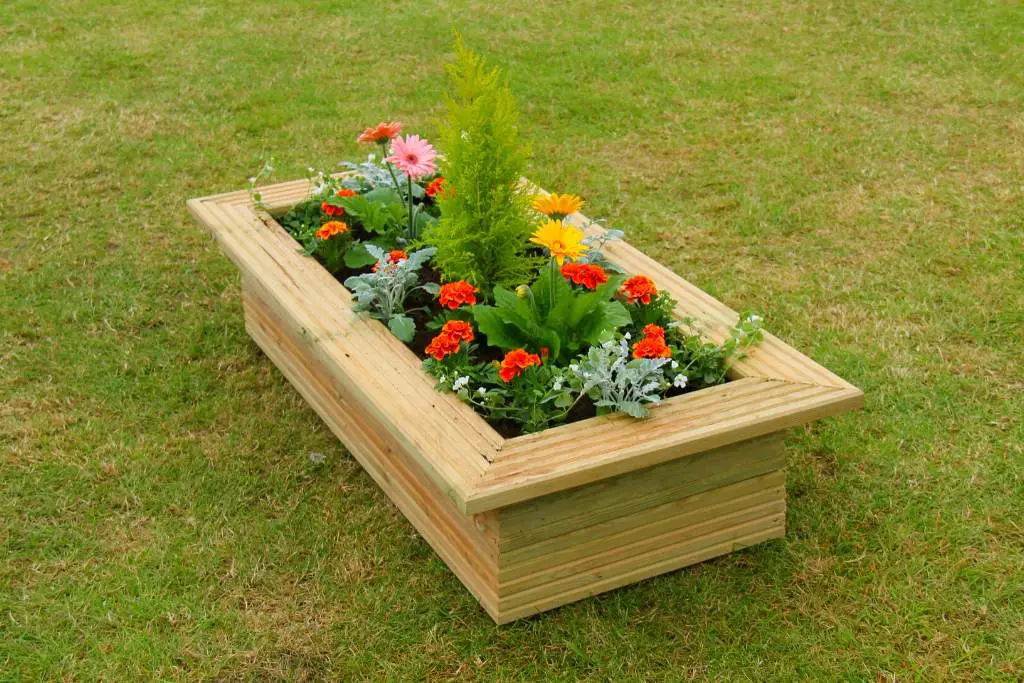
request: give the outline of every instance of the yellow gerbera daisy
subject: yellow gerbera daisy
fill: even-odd
[[[567,258],[573,260],[580,258],[586,251],[586,247],[583,243],[584,232],[578,228],[570,225],[565,225],[561,220],[549,220],[536,231],[530,239],[532,243],[538,244],[548,249],[552,257],[561,266]]]
[[[582,199],[576,195],[566,194],[561,195],[553,193],[549,195],[538,195],[533,202],[533,208],[554,220],[560,220],[580,210],[583,204]]]

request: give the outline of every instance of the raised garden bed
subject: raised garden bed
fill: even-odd
[[[769,334],[729,369],[729,382],[666,399],[641,421],[619,413],[599,416],[507,439],[452,393],[440,393],[417,357],[380,322],[354,311],[351,293],[315,260],[301,254],[299,244],[273,219],[310,195],[309,180],[270,185],[261,192],[266,211],[256,209],[246,190],[188,201],[191,214],[214,235],[241,272],[246,330],[495,620],[503,623],[783,535],[785,530],[785,459],[781,441],[785,429],[862,406],[863,392]],[[623,241],[602,248],[608,260],[630,273],[644,273],[679,302],[674,314],[694,318],[711,341],[722,342],[739,315]],[[577,214],[569,219],[594,234],[602,230]]]

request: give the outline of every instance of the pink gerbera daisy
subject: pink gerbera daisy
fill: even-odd
[[[437,153],[432,145],[417,135],[410,135],[403,138],[397,137],[392,140],[391,155],[384,160],[393,164],[412,178],[417,178],[434,173],[436,169],[435,160]]]

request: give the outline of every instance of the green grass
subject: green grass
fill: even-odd
[[[203,3],[6,0],[0,8],[0,680],[265,679],[445,679],[1018,680],[1024,673],[1024,364],[1020,359],[1024,322],[1024,12],[1014,0],[873,2],[657,2],[499,3],[231,2]],[[733,307],[763,310],[769,329],[867,391],[866,410],[791,433],[788,537],[499,629],[494,625],[244,333],[236,272],[185,214],[186,198],[239,188],[266,155],[276,155],[282,180],[357,154],[356,130],[391,116],[433,136],[453,25],[492,61],[508,69],[536,155],[532,176],[545,187],[584,194],[591,214],[627,231],[633,242]]]

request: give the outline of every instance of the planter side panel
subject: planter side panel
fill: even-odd
[[[499,621],[509,621],[784,535],[785,521],[785,457],[781,433],[682,458],[668,463],[500,510],[499,521]]]
[[[302,339],[288,332],[295,326],[286,324],[261,298],[258,285],[250,281],[243,281],[243,296],[246,330],[273,362],[455,574],[473,593],[488,612],[497,619],[497,540],[494,530],[494,512],[470,517],[460,512],[386,430],[361,408],[318,362]]]

